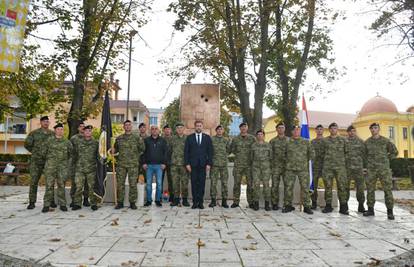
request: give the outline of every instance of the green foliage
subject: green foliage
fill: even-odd
[[[230,113],[222,106],[221,105],[220,118],[220,124],[224,127],[225,131],[225,134],[227,137],[230,131],[230,127],[229,127],[232,122],[232,117]]]
[[[0,154],[0,161],[3,162],[29,162],[31,155],[29,154]]]
[[[122,124],[114,124],[113,122],[112,127],[112,132],[113,138],[115,138],[120,135],[124,132]],[[99,127],[93,128],[92,135],[95,140],[98,140],[101,133],[101,131]]]
[[[173,133],[175,133],[175,126],[180,120],[179,109],[180,111],[180,100],[177,96],[165,109],[162,117],[161,124],[162,126],[167,124],[173,129]]]
[[[414,159],[398,158],[391,160],[391,167],[393,175],[393,176],[398,177],[408,177],[410,176],[410,172],[409,169],[411,168],[414,176]]]

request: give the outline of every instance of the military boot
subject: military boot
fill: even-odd
[[[46,213],[49,212],[49,207],[46,207],[46,206],[42,208],[42,213]]]
[[[77,210],[81,209],[81,206],[75,204],[72,206],[72,210]]]
[[[115,207],[115,209],[120,209],[124,208],[124,207],[123,203],[118,203]]]
[[[211,204],[210,202],[209,207],[211,207],[211,208],[216,206],[216,200],[217,199],[213,198],[211,200]]]
[[[98,209],[97,205],[92,205],[91,208],[94,212],[95,211]]]
[[[53,200],[50,205],[51,208],[57,208],[57,206],[54,200]]]
[[[322,210],[322,213],[330,213],[334,210],[333,209],[331,204],[326,204],[325,208]]]
[[[232,203],[231,208],[234,208],[239,207],[239,203],[237,202],[233,202],[233,205]]]
[[[27,205],[27,209],[30,209],[28,210],[33,209],[35,208],[35,203],[34,202],[30,202],[28,206]]]
[[[182,203],[183,206],[185,207],[189,207],[190,205],[190,203],[189,203],[187,198],[183,198]]]
[[[290,205],[286,205],[282,210],[282,213],[287,213],[295,210],[295,208],[294,207]]]
[[[259,203],[257,200],[256,202],[252,202],[252,204],[251,205],[253,210],[258,211],[259,209]]]
[[[227,205],[227,201],[224,197],[222,200],[222,204],[221,204],[223,208],[229,208],[228,203]]]
[[[60,208],[60,210],[64,212],[68,211],[67,207],[65,205],[61,205]]]
[[[349,215],[349,210],[348,212],[347,204],[340,204],[340,206],[339,213],[340,213],[344,215]]]
[[[363,202],[360,202],[358,207],[358,211],[359,213],[363,213],[367,210],[365,210]]]
[[[316,201],[312,201],[312,205],[311,208],[312,210],[316,210],[317,208],[317,202]]]
[[[314,212],[310,209],[312,208],[306,207],[304,207],[304,211],[303,209],[304,213],[306,213],[310,215],[314,214],[312,213]]]
[[[362,214],[364,215],[362,216],[375,216],[374,208],[372,207],[368,207],[368,210]]]
[[[266,211],[270,211],[271,210],[270,203],[269,201],[265,201],[265,209]]]
[[[90,205],[88,198],[84,198],[83,202],[83,206],[87,207],[91,206]]]
[[[393,209],[387,209],[387,216],[388,220],[394,220],[395,218],[393,214]]]
[[[178,206],[179,202],[179,198],[174,198],[173,202],[169,205],[173,207],[175,206]]]
[[[278,204],[273,204],[272,206],[272,210],[279,210],[279,208]]]

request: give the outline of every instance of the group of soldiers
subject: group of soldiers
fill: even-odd
[[[355,181],[357,199],[359,203],[358,211],[365,216],[374,216],[376,182],[379,178],[384,188],[388,219],[394,219],[391,180],[390,159],[398,155],[398,151],[392,142],[379,134],[380,126],[376,123],[370,124],[371,137],[364,141],[357,137],[355,128],[351,126],[347,128],[348,137],[343,137],[338,134],[338,125],[334,123],[329,124],[329,136],[323,137],[324,128],[321,124],[316,127],[317,137],[310,141],[300,136],[300,126],[296,125],[291,130],[291,137],[287,137],[284,123],[276,124],[277,136],[266,143],[264,130],[258,130],[255,137],[248,133],[248,125],[244,122],[239,125],[240,134],[232,139],[225,136],[223,126],[218,125],[212,138],[213,148],[213,162],[210,172],[210,188],[211,200],[209,207],[216,207],[218,198],[217,185],[221,185],[221,206],[227,209],[228,183],[228,156],[234,154],[234,165],[233,174],[234,180],[232,209],[239,206],[242,180],[243,176],[247,184],[246,198],[250,208],[258,211],[260,197],[264,196],[265,211],[279,210],[279,186],[282,181],[284,194],[282,213],[293,211],[293,189],[297,178],[299,182],[301,191],[301,200],[304,212],[311,215],[317,207],[318,183],[322,177],[325,190],[325,206],[321,212],[328,213],[333,212],[332,201],[332,186],[335,179],[340,206],[339,213],[349,215],[348,203],[351,179]],[[80,209],[83,201],[83,206],[91,206],[92,210],[98,209],[97,200],[93,191],[95,184],[98,153],[98,142],[92,138],[92,126],[81,123],[78,129],[79,133],[67,141],[63,136],[63,125],[59,123],[54,126],[54,131],[49,130],[49,120],[46,116],[41,118],[41,128],[29,133],[24,145],[32,154],[30,168],[31,179],[28,210],[35,207],[38,183],[42,172],[46,180],[46,190],[42,212],[48,212],[50,208],[57,207],[54,198],[54,186],[56,180],[58,205],[62,211],[67,211],[64,189],[66,179],[71,179],[72,210]],[[125,181],[128,176],[130,188],[128,198],[131,209],[136,209],[137,191],[137,178],[145,172],[140,163],[140,158],[145,149],[143,140],[148,137],[145,124],[139,124],[139,134],[132,133],[132,122],[128,120],[123,123],[124,133],[116,138],[114,147],[111,151],[116,160],[117,196],[115,209],[124,208]],[[189,206],[188,199],[189,175],[184,165],[185,128],[183,123],[176,123],[175,128],[175,135],[168,125],[164,125],[162,137],[166,141],[168,148],[168,160],[163,175],[168,181],[169,202],[174,206]],[[313,175],[313,191],[310,187],[310,167]],[[367,187],[367,200],[368,210],[365,210],[365,187]]]

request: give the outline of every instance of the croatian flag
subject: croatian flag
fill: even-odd
[[[310,139],[309,124],[309,119],[307,111],[305,99],[303,94],[302,96],[302,109],[301,128],[301,137],[308,140]],[[312,168],[312,162],[313,161],[309,160],[309,167],[310,191],[314,191],[313,177]]]

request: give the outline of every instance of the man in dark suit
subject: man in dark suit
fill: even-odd
[[[192,191],[193,203],[192,209],[204,209],[203,202],[205,188],[206,172],[209,171],[212,165],[213,152],[213,148],[212,141],[209,135],[202,133],[203,125],[203,121],[195,121],[194,125],[195,127],[195,133],[188,136],[185,143],[184,158],[187,171],[191,174],[191,187]]]

